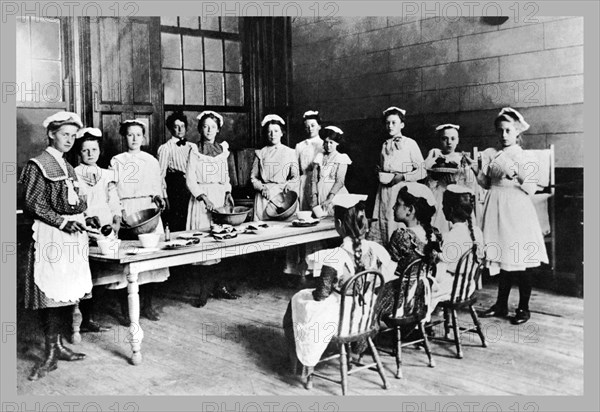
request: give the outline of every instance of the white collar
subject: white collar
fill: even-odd
[[[62,165],[65,161],[63,157],[63,153],[51,146],[47,146],[46,151],[54,157],[58,162],[58,163]]]

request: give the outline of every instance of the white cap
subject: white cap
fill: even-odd
[[[405,110],[395,106],[390,106],[392,107],[389,107],[383,111],[383,115],[387,115],[385,114],[390,111],[395,110],[399,111],[403,116],[404,114],[405,116],[406,112]]]
[[[77,132],[76,137],[78,139],[82,137],[86,134],[90,134],[91,135],[99,138],[102,137],[102,133],[100,129],[96,128],[87,127],[81,129]]]
[[[336,194],[332,200],[332,205],[342,207],[348,209],[354,206],[361,201],[365,201],[368,197],[367,195],[353,194]]]
[[[471,189],[465,186],[456,184],[451,184],[447,186],[446,190],[453,193],[459,194],[463,194],[467,193],[473,195],[474,193]]]
[[[341,135],[343,134],[343,131],[339,128],[335,126],[327,126],[323,129],[328,129],[333,131]]]
[[[271,121],[275,121],[285,125],[285,121],[279,116],[275,114],[267,114],[263,119],[261,123],[261,127],[262,127],[267,123]]]
[[[72,112],[62,111],[54,114],[48,117],[44,120],[42,124],[45,129],[53,122],[67,123],[71,122],[81,128],[83,125],[81,121],[80,116]]]
[[[440,125],[435,128],[436,131],[444,130],[445,129],[450,128],[458,130],[460,129],[460,127],[459,125],[451,124],[447,123],[449,124],[444,124]]]
[[[425,199],[430,206],[436,206],[436,200],[431,189],[425,185],[420,183],[414,182],[406,182],[403,186],[407,188],[408,193],[416,197]]]
[[[206,115],[210,115],[208,114],[215,116],[218,120],[218,127],[221,128],[223,124],[223,117],[219,114],[213,111],[208,110],[200,113],[196,118],[198,120],[199,120]]]
[[[310,111],[306,111],[303,115],[303,118],[306,119],[308,117],[318,116],[319,114],[319,112],[318,111],[308,110]]]
[[[517,111],[516,110],[509,107],[505,107],[507,108],[502,108],[498,116],[499,117],[504,115],[508,115],[512,120],[516,117],[518,122],[522,125],[521,130],[521,132],[528,130],[530,126],[525,120],[523,116]]]

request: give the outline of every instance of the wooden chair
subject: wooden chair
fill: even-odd
[[[479,281],[484,265],[484,259],[479,258],[477,254],[477,249],[470,249],[461,256],[456,267],[451,294],[448,300],[439,302],[438,306],[443,309],[443,320],[432,322],[427,326],[433,327],[443,322],[444,326],[444,340],[451,341],[455,343],[458,358],[463,358],[461,339],[461,335],[468,332],[477,332],[481,341],[482,347],[487,347],[485,337],[482,331],[480,322],[473,306],[477,301],[477,297],[473,294],[478,288]],[[468,307],[470,313],[473,321],[473,325],[469,327],[460,327],[456,310]],[[450,326],[453,330],[453,340],[449,339]]]
[[[332,338],[332,342],[338,346],[339,353],[320,359],[319,364],[339,357],[341,381],[336,380],[324,375],[314,372],[314,368],[305,368],[306,378],[306,389],[312,388],[314,376],[320,378],[341,384],[343,395],[346,395],[348,387],[348,376],[362,370],[375,368],[383,382],[383,388],[387,390],[387,383],[383,371],[383,367],[378,353],[371,338],[378,332],[378,325],[375,318],[375,310],[378,298],[377,292],[381,290],[384,284],[384,278],[380,272],[368,270],[356,274],[343,285],[341,292],[341,302],[338,329],[337,334]],[[360,341],[364,339],[367,341],[372,353],[373,363],[365,364],[351,359],[350,343]],[[353,363],[359,367],[352,368]]]
[[[395,290],[393,314],[386,316],[381,319],[388,327],[379,333],[385,333],[395,331],[395,346],[393,350],[383,348],[379,348],[381,351],[395,356],[397,369],[395,377],[399,379],[403,377],[402,370],[402,348],[410,345],[417,344],[422,342],[429,360],[429,367],[435,367],[435,362],[431,354],[427,335],[425,331],[425,323],[429,303],[426,299],[426,288],[430,288],[427,277],[433,272],[433,266],[420,259],[417,259],[409,264],[405,269],[400,279],[400,286]],[[411,333],[418,329],[422,336],[408,342],[402,342],[402,336],[401,327],[414,326]],[[416,292],[410,300],[410,286],[416,283]]]

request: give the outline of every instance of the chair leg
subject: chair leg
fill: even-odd
[[[487,344],[481,327],[481,323],[475,310],[471,304],[469,308],[473,322],[474,322],[477,332],[481,340],[482,346],[483,347],[487,347]]]
[[[353,366],[352,364],[352,360],[351,355],[352,353],[350,344],[348,343],[346,347],[347,359],[347,364],[348,370],[351,370]]]
[[[401,352],[402,345],[401,338],[401,330],[399,326],[396,326],[396,349],[395,353],[396,357],[396,363],[397,369],[395,377],[399,379],[403,378],[401,366],[402,365]]]
[[[305,385],[305,389],[308,389],[306,390],[312,389],[313,385],[313,376],[314,368],[306,366],[303,366],[303,368],[302,375],[306,377]]]
[[[384,389],[387,389],[387,384],[383,369],[383,366],[380,357],[372,340],[371,337],[367,337],[367,339],[370,349],[371,350],[373,359],[377,366],[377,370],[382,380]]]
[[[455,342],[456,347],[457,351],[457,357],[462,360],[463,356],[461,344],[461,339],[459,327],[456,310],[452,308],[452,319]]]
[[[425,331],[424,321],[419,323],[419,327],[421,334],[422,332],[424,348],[429,360],[429,367],[435,367],[435,362],[432,356],[429,344],[427,335]]]
[[[445,339],[449,339],[450,325],[448,308],[444,307],[443,311],[444,323],[444,327]]]
[[[340,369],[342,388],[342,392],[345,397],[347,391],[348,381],[347,383],[348,375],[348,369],[346,348],[344,344],[340,342],[339,346],[340,356]]]

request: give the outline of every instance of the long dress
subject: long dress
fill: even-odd
[[[295,146],[295,150],[300,170],[299,193],[300,210],[311,210],[312,186],[315,157],[324,152],[323,145],[323,140],[318,136],[301,141]]]
[[[268,187],[270,199],[282,192],[286,186],[291,190],[298,192],[299,173],[296,152],[292,149],[280,143],[281,144],[270,146],[266,146],[261,149],[256,151],[251,174],[251,181],[253,186],[256,191],[254,203],[254,220],[263,220],[267,218],[264,212],[269,200],[263,197],[260,191],[264,183]]]
[[[397,138],[390,138],[385,141],[382,147],[381,153],[380,164],[382,171],[387,172],[405,172],[404,176],[406,181],[417,181],[425,178],[424,160],[417,143],[411,138],[405,136]],[[397,195],[402,185],[398,184],[391,186],[380,184],[378,190],[374,205],[373,218],[379,220],[372,225],[369,237],[373,240],[387,247],[391,235],[397,230],[404,224],[394,221],[393,210],[392,208],[396,201]]]
[[[436,200],[436,212],[432,219],[432,225],[436,227],[442,234],[450,230],[450,224],[446,219],[442,210],[443,200],[443,195],[448,185],[454,183],[470,188],[476,195],[481,189],[477,182],[477,177],[470,167],[461,165],[462,155],[456,152],[448,154],[443,154],[440,149],[431,149],[425,161],[425,165],[426,169],[431,169],[437,159],[442,158],[446,159],[446,162],[452,162],[458,165],[458,173],[448,173],[432,172],[428,170],[428,175],[424,182],[432,191]],[[477,214],[477,210],[474,210],[474,218]]]
[[[334,188],[336,194],[346,194],[348,191],[345,186],[344,177],[340,172],[340,165],[350,165],[352,162],[348,155],[337,151],[329,155],[319,153],[315,158],[313,171],[313,193],[317,193],[317,201],[319,205],[323,203]],[[333,214],[333,206],[331,205],[325,212],[332,217]]]
[[[186,184],[186,176],[190,152],[197,151],[197,146],[187,140],[182,145],[179,138],[173,137],[158,148],[157,154],[161,172],[161,176],[164,180],[166,186],[165,190],[169,203],[169,208],[166,219],[171,231],[181,231],[186,230],[187,214],[189,204],[190,194]]]
[[[442,235],[442,253],[439,255],[440,261],[437,266],[436,274],[431,287],[432,295],[432,300],[431,307],[434,308],[441,301],[448,300],[451,296],[455,273],[458,262],[463,254],[472,248],[473,244],[467,222],[458,222],[451,224],[450,230]],[[482,230],[479,227],[473,226],[475,242],[478,246],[478,257],[483,257],[484,246]],[[472,284],[470,290],[475,291],[476,285]]]
[[[87,202],[83,196],[84,192],[72,166],[63,159],[62,153],[49,146],[42,154],[29,160],[20,177],[24,188],[24,209],[34,219],[32,241],[28,253],[28,262],[25,277],[25,308],[37,309],[75,305],[80,299],[90,297],[92,281],[88,260],[88,237],[86,232],[70,234],[62,230],[69,219],[85,224],[83,212],[87,209]]]
[[[98,216],[101,226],[107,225],[113,223],[113,215],[121,216],[120,203],[116,187],[116,175],[114,170],[104,169],[97,166],[89,166],[81,164],[74,169],[82,185],[86,185],[86,190],[88,207],[85,213],[86,217]],[[96,183],[92,184],[95,179]]]
[[[479,183],[488,190],[483,207],[483,235],[486,246],[486,256],[491,275],[497,275],[500,270],[511,271],[523,271],[528,268],[540,266],[541,263],[549,263],[542,232],[532,200],[532,196],[537,189],[539,166],[535,157],[529,155],[517,144],[499,151],[493,148],[486,149],[482,154],[482,167],[478,176]],[[520,176],[526,177],[522,185],[517,179],[508,177],[507,170],[518,170]]]
[[[197,150],[191,152],[186,175],[186,183],[189,190],[192,195],[189,200],[186,226],[186,230],[202,230],[211,228],[212,214],[207,209],[204,201],[196,199],[201,195],[206,195],[216,208],[224,205],[226,192],[231,192],[232,187],[230,182],[228,164],[227,159],[230,153],[228,142],[223,142],[219,144],[222,148],[222,152],[216,156],[211,156],[201,153]]]
[[[324,271],[329,268],[335,271],[336,276],[328,296],[320,296],[315,300],[315,289],[305,289],[298,292],[291,298],[291,316],[296,352],[297,357],[303,365],[314,366],[319,360],[332,338],[338,331],[341,300],[340,292],[343,284],[355,274],[356,270],[352,238],[346,237],[340,247],[319,251],[309,257],[315,266],[321,267]],[[366,269],[371,269],[381,271],[386,282],[393,277],[395,266],[386,250],[375,242],[364,240],[361,242],[362,254],[361,262]],[[348,312],[344,318],[350,320],[350,313],[351,308],[347,306]],[[350,324],[343,326],[342,330],[350,330]],[[361,318],[357,315],[353,319]],[[353,330],[357,329],[354,325]]]
[[[110,162],[110,169],[115,170],[117,182],[117,192],[125,215],[129,215],[142,210],[157,207],[152,198],[164,195],[159,163],[153,156],[145,152],[141,151],[133,154],[126,152],[114,156]],[[168,268],[163,268],[140,273],[139,284],[154,282],[163,282],[168,278],[170,273]],[[164,234],[161,217],[153,233]],[[127,281],[122,281],[110,286],[114,289],[119,289],[127,286]]]

